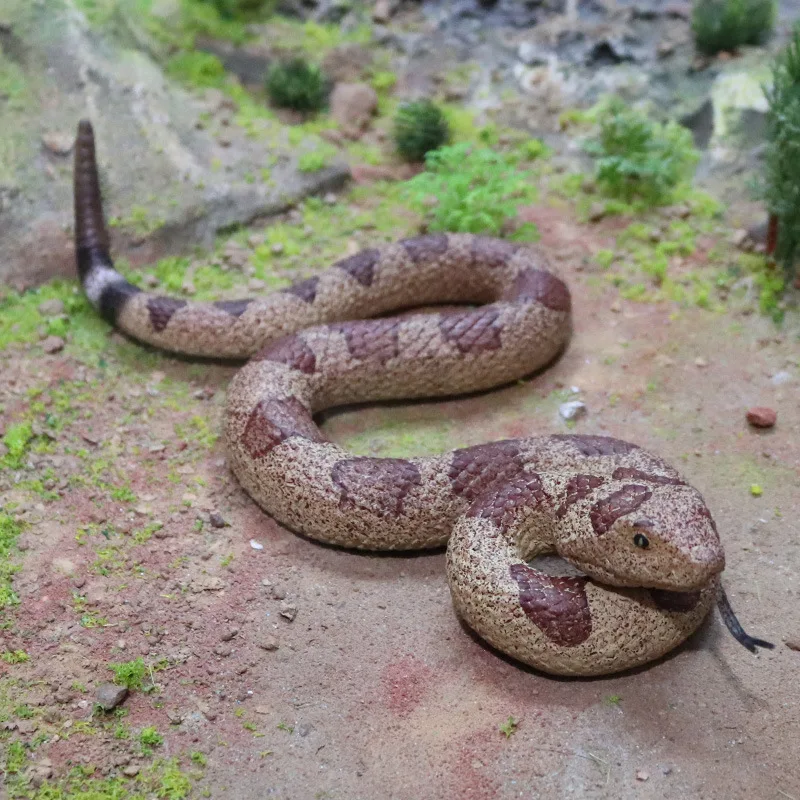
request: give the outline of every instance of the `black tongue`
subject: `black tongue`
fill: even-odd
[[[717,604],[722,618],[726,626],[735,639],[750,651],[756,653],[758,647],[769,649],[774,649],[775,644],[751,636],[745,632],[731,607],[726,594],[721,584],[718,589],[717,598]]]

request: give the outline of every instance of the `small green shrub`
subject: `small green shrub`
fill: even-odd
[[[406,183],[405,192],[411,203],[421,209],[430,208],[429,231],[440,231],[482,233],[496,235],[501,234],[505,225],[515,215],[519,203],[532,200],[536,192],[531,175],[517,170],[509,160],[492,150],[463,143],[434,150],[426,158],[426,171]],[[431,199],[436,203],[431,208]]]
[[[743,45],[761,43],[768,37],[774,26],[776,6],[774,0],[696,0],[693,7],[691,22],[697,50],[710,56],[722,51],[733,51]]]
[[[0,510],[0,623],[3,619],[5,609],[19,604],[19,598],[13,589],[12,582],[13,575],[19,571],[19,566],[12,561],[12,555],[16,541],[21,531],[21,526],[12,516]]]
[[[6,664],[21,664],[30,661],[30,657],[25,650],[5,650],[0,657]]]
[[[764,191],[767,207],[773,221],[772,228],[777,227],[777,236],[774,242],[768,242],[768,250],[774,245],[774,258],[783,265],[787,279],[795,275],[797,258],[800,248],[800,25],[794,29],[791,41],[775,60],[772,85],[765,90],[768,102],[767,123],[766,177]]]
[[[315,148],[300,155],[298,159],[298,169],[302,172],[316,172],[326,168],[337,154],[337,152],[334,148],[323,143]]]
[[[109,668],[114,674],[114,682],[119,685],[124,686],[130,690],[142,689],[144,680],[148,673],[147,667],[142,657],[136,659],[128,662],[113,664],[109,664]]]
[[[310,64],[304,59],[299,57],[274,64],[268,72],[266,83],[267,92],[271,101],[275,106],[304,112],[319,111],[325,106],[327,98],[326,80],[320,68]]]
[[[394,121],[394,141],[398,152],[407,162],[422,162],[428,154],[446,145],[450,139],[450,127],[442,110],[429,99],[405,104],[398,109]]]
[[[202,88],[217,88],[223,86],[226,78],[225,68],[220,59],[212,54],[200,51],[185,51],[175,55],[167,62],[166,71],[172,77],[190,86]]]
[[[272,11],[276,4],[273,0],[200,0],[204,3],[214,7],[221,18],[229,20],[238,19],[251,19]]]
[[[2,441],[6,449],[6,455],[0,459],[0,464],[11,469],[19,469],[24,465],[25,459],[30,443],[33,438],[32,426],[30,422],[26,421],[10,425],[7,429]]]
[[[597,158],[596,181],[602,192],[610,197],[630,203],[638,199],[651,206],[669,203],[676,188],[691,179],[699,156],[693,145],[691,134],[688,129],[672,121],[662,124],[653,121],[641,111],[628,107],[619,97],[613,97],[598,107],[597,118],[600,128],[599,137],[587,143],[585,150]]]
[[[158,732],[156,728],[151,726],[152,727],[146,727],[141,730],[139,736],[139,741],[143,747],[153,747],[160,746],[163,742],[163,737]]]

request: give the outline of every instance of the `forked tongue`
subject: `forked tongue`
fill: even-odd
[[[758,647],[769,649],[774,649],[774,644],[751,636],[746,633],[739,622],[730,604],[726,594],[721,584],[719,584],[717,595],[717,603],[720,614],[726,626],[735,639],[750,651],[756,653]]]

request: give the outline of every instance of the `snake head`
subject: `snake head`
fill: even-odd
[[[687,485],[649,485],[628,484],[595,501],[582,528],[557,545],[558,553],[590,576],[603,583],[625,587],[645,587],[680,592],[692,591],[706,586],[712,578],[724,569],[725,557],[712,516],[698,491]]]

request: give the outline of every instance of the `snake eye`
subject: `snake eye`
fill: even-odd
[[[643,533],[638,533],[634,535],[633,541],[635,546],[646,550],[649,546],[649,540]]]

